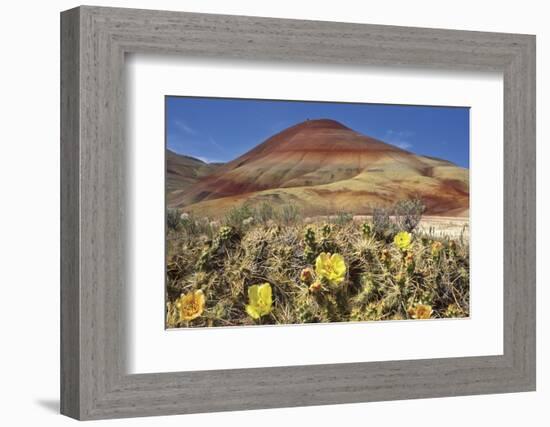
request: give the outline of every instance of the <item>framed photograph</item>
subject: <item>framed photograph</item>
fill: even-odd
[[[357,104],[326,102],[174,97],[166,97],[166,166],[167,328],[204,327],[469,317],[469,108],[463,107]],[[263,141],[256,136],[263,131],[274,133]],[[367,132],[382,136],[387,142],[367,136]],[[428,153],[421,157],[410,150]]]
[[[61,161],[62,165],[61,412],[79,420],[313,405],[535,390],[535,36],[526,35],[367,25],[83,6],[61,14]]]

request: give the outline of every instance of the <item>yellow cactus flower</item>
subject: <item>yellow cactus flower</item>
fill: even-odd
[[[412,238],[411,234],[405,231],[400,231],[402,232],[397,233],[395,237],[394,238],[394,243],[399,249],[404,250],[408,249],[410,246]]]
[[[430,305],[422,304],[416,304],[415,306],[408,309],[408,314],[414,319],[430,319],[433,312],[432,308]]]
[[[193,320],[197,318],[203,313],[205,304],[205,298],[204,294],[202,290],[198,290],[193,292],[193,291],[186,294],[182,294],[176,301],[176,308],[178,309],[180,318],[183,320],[188,321]]]
[[[336,285],[340,284],[344,280],[347,268],[343,257],[339,254],[331,254],[322,252],[317,258],[315,267],[317,276],[322,279],[326,280],[329,284]]]
[[[263,316],[268,314],[271,312],[272,302],[272,289],[270,283],[263,283],[265,284],[249,286],[248,291],[249,304],[245,308],[249,316],[256,320]]]

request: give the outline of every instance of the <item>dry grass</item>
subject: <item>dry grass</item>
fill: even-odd
[[[468,317],[469,313],[469,244],[461,238],[432,237],[424,232],[413,233],[411,245],[405,250],[400,249],[386,236],[377,238],[368,222],[357,221],[343,214],[328,218],[309,219],[307,224],[294,215],[290,218],[263,212],[260,219],[253,216],[241,219],[235,212],[229,218],[231,225],[186,217],[180,225],[169,230],[167,237],[167,328],[181,327],[228,326],[263,324],[288,324],[426,318]],[[301,271],[309,267],[315,269],[315,259],[322,252],[339,253],[344,259],[347,269],[344,281],[336,286],[314,287],[311,280],[300,280]],[[248,303],[247,290],[251,285],[269,283],[273,293],[272,311],[258,321],[248,316],[245,307]],[[201,315],[192,320],[182,320],[175,302],[179,296],[199,289],[205,294],[205,305]]]

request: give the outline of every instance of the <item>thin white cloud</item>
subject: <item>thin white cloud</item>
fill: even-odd
[[[390,129],[386,131],[384,138],[385,141],[402,149],[406,150],[412,147],[414,145],[410,142],[410,138],[414,136],[414,132],[408,130],[402,131],[398,131]]]
[[[405,150],[411,148],[412,146],[412,144],[408,142],[399,142],[392,144],[400,148]]]
[[[209,136],[208,139],[211,145],[212,145],[218,149],[219,151],[224,152],[225,152],[225,149],[218,143],[216,141],[213,137]]]
[[[197,131],[185,123],[184,121],[180,120],[176,120],[174,123],[175,126],[181,131],[190,135],[197,135],[198,133]]]

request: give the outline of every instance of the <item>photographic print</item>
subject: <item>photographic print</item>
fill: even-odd
[[[166,328],[224,327],[366,321],[413,320],[468,317],[470,304],[469,247],[469,107],[458,107],[165,96],[166,182]]]

